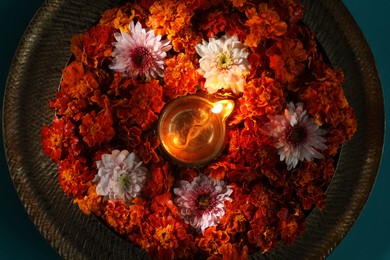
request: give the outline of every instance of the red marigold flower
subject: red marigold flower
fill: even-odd
[[[71,49],[72,53],[74,56],[76,61],[81,62],[82,60],[83,53],[84,49],[84,34],[77,34],[73,36],[70,41],[71,43]]]
[[[91,103],[90,98],[94,95],[94,91],[95,91],[99,88],[99,84],[91,71],[86,71],[81,63],[76,61],[69,64],[63,71],[62,76],[62,80],[60,84],[61,88],[56,95],[56,99],[50,101],[49,107],[55,109],[58,115],[65,115],[71,117],[77,121],[81,117],[82,111],[86,110],[88,106]]]
[[[206,168],[205,173],[208,173],[211,178],[214,179],[218,180],[222,180],[225,178],[225,174],[232,169],[235,168],[235,165],[227,161],[222,159],[218,159],[216,162],[212,163]]]
[[[84,157],[71,157],[60,162],[59,161],[58,167],[59,173],[58,177],[60,185],[64,192],[67,196],[73,198],[83,196],[87,191],[91,185],[90,181],[91,182],[94,177],[95,172],[91,171],[91,168],[87,165]]]
[[[91,112],[82,117],[82,123],[79,128],[80,133],[83,137],[83,141],[90,147],[93,147],[109,141],[114,137],[115,133],[113,126],[113,119],[110,111],[106,110],[102,110],[97,115],[95,111]]]
[[[298,97],[305,103],[305,107],[309,113],[313,116],[314,122],[319,125],[327,124],[329,131],[327,138],[330,138],[329,143],[330,154],[333,155],[337,154],[338,149],[345,141],[350,140],[357,130],[357,122],[355,114],[352,108],[348,104],[348,102],[343,92],[342,84],[344,81],[344,76],[341,70],[333,70],[330,68],[325,68],[323,78],[314,82],[310,82],[308,87],[302,90]]]
[[[270,67],[275,71],[275,77],[285,83],[291,84],[296,81],[298,76],[302,74],[305,68],[305,63],[307,60],[307,54],[305,50],[301,41],[297,39],[285,39],[276,41],[272,47],[266,51],[266,55],[270,58]]]
[[[218,34],[225,31],[225,28],[227,24],[227,20],[226,17],[228,14],[224,13],[226,12],[221,10],[217,10],[212,12],[211,12],[205,17],[203,17],[205,21],[201,21],[201,23],[199,27],[199,29],[206,31],[206,34],[208,38],[213,38]]]
[[[174,35],[178,32],[185,27],[190,25],[190,20],[194,13],[190,8],[188,3],[183,1],[169,0],[163,0],[159,1],[155,1],[149,9],[150,13],[148,20],[146,21],[146,25],[154,30],[156,34],[161,35]]]
[[[85,56],[83,57],[83,61],[85,64],[94,68],[100,67],[107,59],[112,59],[110,58],[112,51],[112,43],[114,40],[114,36],[115,28],[108,26],[96,25],[87,31],[84,37],[84,52]]]
[[[119,126],[118,133],[119,134],[121,139],[126,145],[126,146],[130,147],[134,149],[140,145],[141,143],[141,138],[142,130],[138,127],[133,125],[126,122],[121,122]]]
[[[139,125],[142,130],[146,130],[150,128],[158,119],[158,115],[165,104],[162,100],[162,96],[163,90],[159,84],[158,80],[151,80],[149,83],[141,84],[134,88],[132,92],[132,96],[129,102],[129,105],[131,108],[129,115],[133,122]]]
[[[61,160],[65,158],[69,155],[78,155],[81,151],[83,147],[78,138],[75,134],[75,126],[68,117],[60,117],[55,116],[52,122],[52,126],[44,126],[40,134],[41,139],[44,152],[55,162],[59,162]]]
[[[267,3],[260,3],[257,9],[253,7],[249,9],[247,9],[245,13],[248,19],[245,24],[250,27],[250,32],[247,36],[245,43],[250,47],[257,47],[261,40],[263,40],[266,38],[275,38],[282,35],[286,33],[287,29],[287,24],[283,21],[281,21],[279,16],[277,12],[270,7]]]
[[[241,208],[241,204],[243,204],[246,200],[244,196],[240,196],[239,199],[232,200],[234,201],[232,202],[227,202],[225,203],[226,207],[226,211],[225,215],[221,218],[220,223],[229,234],[234,234],[247,231],[249,224],[249,222],[246,217],[246,212],[242,209]]]
[[[197,69],[191,61],[190,56],[182,53],[180,53],[172,58],[164,60],[167,66],[164,72],[164,78],[166,85],[164,88],[164,93],[168,98],[173,99],[180,96],[184,96],[188,94],[195,94],[197,90],[198,80],[198,76]]]
[[[160,144],[160,142],[157,136],[149,137],[150,136],[146,136],[141,139],[141,143],[137,149],[137,152],[145,164],[146,164],[150,163],[148,162],[159,163],[161,159],[160,158],[158,154],[157,155],[156,150]]]
[[[155,214],[149,215],[149,223],[144,225],[144,236],[142,240],[148,240],[141,244],[147,245],[147,248],[142,248],[148,252],[148,255],[157,259],[187,259],[192,258],[195,250],[192,235],[186,232],[187,225],[181,221],[174,218],[170,215],[167,216]]]
[[[325,205],[325,190],[329,183],[332,176],[334,172],[333,160],[329,158],[327,159],[314,162],[304,162],[300,168],[295,170],[293,175],[289,181],[292,186],[290,189],[297,191],[297,194],[300,199],[304,210],[309,210],[316,206],[320,209],[323,209]]]
[[[172,216],[176,218],[180,218],[177,207],[174,204],[172,200],[172,193],[170,192],[166,192],[153,198],[150,208],[152,212],[162,215],[172,214]]]
[[[200,248],[209,253],[209,255],[219,254],[221,246],[228,243],[230,241],[230,237],[227,233],[226,230],[217,230],[215,226],[214,226],[207,228],[205,231],[204,236],[196,239],[197,244]]]
[[[174,180],[171,167],[169,163],[162,163],[153,165],[152,166],[150,170],[151,172],[151,176],[145,188],[144,194],[149,197],[152,198],[158,195],[169,191],[171,188],[173,184]]]
[[[277,9],[282,20],[287,21],[291,24],[295,24],[302,18],[303,14],[303,5],[300,1],[296,0],[270,0],[269,3],[276,9]]]
[[[227,259],[242,260],[247,260],[248,258],[248,248],[245,244],[245,246],[241,246],[235,243],[234,244],[230,243],[226,243],[228,244],[223,244],[219,249],[219,251],[220,255],[213,255],[207,259],[210,260],[223,260]]]
[[[277,216],[279,219],[278,229],[282,230],[281,231],[281,237],[284,242],[291,245],[303,232],[304,231],[305,217],[302,211],[297,208],[295,211],[289,214],[289,210],[286,208],[282,208],[282,209],[278,211]]]

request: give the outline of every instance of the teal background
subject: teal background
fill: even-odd
[[[389,140],[390,136],[386,134],[384,152],[382,162],[378,176],[370,197],[363,211],[351,230],[336,249],[327,259],[331,260],[350,259],[358,260],[363,259],[390,260],[390,205],[389,200],[390,174],[390,145]],[[32,223],[20,202],[11,180],[5,160],[2,138],[0,152],[0,259],[61,259],[41,235]],[[390,0],[343,0],[344,3],[350,11],[366,37],[374,55],[382,82],[385,99],[386,121],[390,123],[390,18]],[[0,0],[0,96],[3,97],[9,67],[19,42],[30,20],[43,2],[43,0]]]

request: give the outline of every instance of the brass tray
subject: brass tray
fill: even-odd
[[[43,5],[30,24],[20,44],[11,68],[5,94],[3,115],[4,141],[9,170],[17,191],[26,210],[41,233],[59,253],[64,259],[149,259],[144,252],[121,239],[95,218],[86,216],[62,192],[57,182],[57,168],[42,151],[39,134],[43,125],[50,124],[54,113],[47,108],[49,99],[55,96],[61,77],[61,72],[70,58],[69,38],[74,34],[85,32],[99,17],[102,12],[120,1],[86,0],[48,0]],[[356,112],[358,123],[358,130],[353,139],[342,147],[335,175],[327,191],[326,207],[323,211],[315,210],[309,215],[306,231],[292,246],[280,246],[268,254],[251,256],[255,259],[321,259],[327,257],[346,234],[360,213],[372,189],[380,162],[383,147],[384,131],[384,103],[381,85],[372,54],[364,37],[354,20],[340,0],[303,0],[305,7],[304,23],[315,33],[317,39],[334,67],[343,69],[346,79],[344,88],[347,99]]]

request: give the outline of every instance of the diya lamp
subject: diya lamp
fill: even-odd
[[[226,127],[226,120],[232,112],[234,108],[234,101],[230,100],[221,100],[212,102],[203,97],[192,95],[181,97],[176,99],[167,105],[160,115],[158,126],[158,133],[162,148],[172,160],[178,164],[188,166],[197,167],[201,166],[214,159],[221,153],[225,145]]]

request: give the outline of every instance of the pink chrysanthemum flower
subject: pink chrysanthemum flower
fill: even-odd
[[[102,196],[106,199],[121,200],[126,203],[130,202],[137,197],[144,185],[146,180],[147,168],[143,166],[143,163],[137,155],[133,153],[130,153],[126,150],[118,151],[120,150],[115,150],[110,154],[102,154],[102,160],[96,162],[98,173],[93,181],[98,183],[96,189],[97,194]]]
[[[218,223],[220,219],[225,213],[225,208],[224,201],[231,201],[230,196],[233,190],[222,181],[212,179],[205,175],[201,174],[190,183],[187,181],[180,181],[180,187],[174,189],[174,193],[178,196],[174,200],[185,222],[203,233],[204,233],[205,229]]]
[[[167,54],[165,53],[171,49],[170,41],[166,40],[161,40],[161,35],[156,36],[153,30],[146,31],[138,21],[134,26],[133,20],[129,25],[130,33],[122,32],[114,34],[116,41],[112,44],[115,48],[111,54],[114,58],[112,64],[109,65],[109,68],[120,72],[125,76],[135,77],[140,76],[145,76],[148,78],[156,78],[157,76],[164,77],[164,59]]]
[[[319,159],[323,158],[323,155],[317,150],[324,150],[328,147],[324,144],[326,140],[323,136],[326,132],[313,122],[313,119],[308,116],[305,109],[303,111],[303,104],[299,103],[295,106],[291,101],[286,107],[284,115],[269,116],[270,122],[265,124],[264,129],[269,135],[273,137],[281,161],[285,161],[289,170],[290,170],[296,167],[299,161],[305,160],[310,161],[314,158]]]

